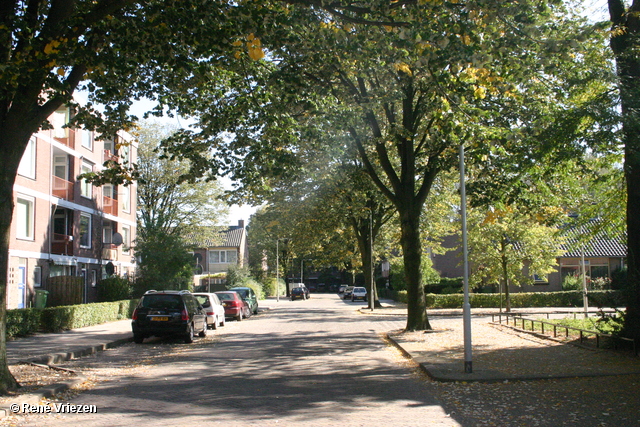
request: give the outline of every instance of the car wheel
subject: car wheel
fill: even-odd
[[[243,319],[243,314],[241,310],[237,316],[236,315],[236,320],[238,321],[242,321]]]
[[[184,342],[188,344],[192,343],[193,341],[193,332],[194,332],[192,323],[191,325],[190,323],[187,328],[187,332],[185,333]]]
[[[254,315],[257,315],[258,313],[258,307],[257,305],[253,312]]]
[[[214,316],[214,321],[212,325],[212,329],[216,330],[218,326],[218,317],[216,316]]]
[[[250,318],[252,314],[251,310],[248,308],[246,309],[245,318]]]
[[[224,316],[220,322],[220,326],[223,327],[225,326],[226,318],[225,320]]]
[[[136,344],[140,344],[143,343],[144,337],[143,335],[139,334],[134,334],[133,340]]]
[[[207,335],[208,328],[207,327],[206,322],[205,325],[202,331],[199,332],[198,336],[201,338],[205,338]]]
[[[351,301],[354,302],[355,300],[354,296],[353,298],[352,296]]]

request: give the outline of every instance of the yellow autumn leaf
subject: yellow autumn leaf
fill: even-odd
[[[240,40],[238,40],[234,42],[233,41],[232,46],[233,46],[237,47],[242,46],[243,42]]]
[[[484,99],[486,96],[486,92],[485,88],[480,86],[481,87],[476,87],[476,89],[474,91],[474,96],[478,99]]]
[[[412,75],[412,72],[409,66],[405,63],[395,63],[394,66],[397,71],[401,71],[408,75]]]
[[[57,73],[58,75],[63,76],[66,74],[65,70],[62,68],[58,68]]]
[[[256,60],[256,61],[262,59],[265,55],[262,49],[258,47],[256,48],[250,48],[248,52],[251,59]]]

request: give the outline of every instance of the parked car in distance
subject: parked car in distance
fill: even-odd
[[[309,291],[306,287],[303,286],[299,287],[292,288],[290,293],[291,295],[291,301],[293,301],[296,299],[301,299],[305,300],[309,298]]]
[[[215,292],[224,307],[226,318],[233,318],[240,321],[251,316],[251,311],[247,302],[243,300],[239,293],[232,291],[218,291],[220,292]]]
[[[213,293],[195,293],[193,294],[205,310],[207,317],[207,324],[210,329],[217,329],[218,326],[225,326],[225,310],[217,295]]]
[[[343,294],[343,299],[347,299],[351,297],[351,293],[353,292],[354,286],[347,286],[344,291]]]
[[[132,316],[132,329],[135,343],[142,343],[145,338],[155,336],[183,335],[185,343],[191,343],[196,332],[200,337],[205,337],[207,333],[207,327],[206,312],[193,295],[187,291],[162,291],[148,290],[141,298]]]
[[[253,289],[248,287],[235,287],[228,290],[235,291],[240,295],[242,299],[246,301],[250,308],[252,314],[258,314],[258,300],[256,295]]]
[[[338,293],[341,294],[343,294],[345,290],[345,289],[349,286],[345,284],[341,284],[338,289]]]
[[[363,287],[354,287],[354,288],[351,294],[351,301],[361,300],[366,301],[367,301],[367,292],[365,288]]]

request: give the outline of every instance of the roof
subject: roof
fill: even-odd
[[[596,257],[616,257],[623,258],[627,256],[627,248],[624,237],[616,233],[611,233],[603,228],[601,220],[591,220],[585,224],[569,227],[565,229],[566,242],[560,247],[567,252],[562,257],[566,258],[585,257],[593,258]],[[585,241],[584,236],[592,235]]]
[[[199,248],[224,247],[231,247],[240,248],[245,231],[244,227],[236,226],[230,226],[228,227],[214,227],[208,230],[211,232],[200,234],[191,234],[187,236],[187,242]]]

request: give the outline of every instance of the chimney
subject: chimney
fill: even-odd
[[[238,220],[238,227],[240,228],[244,228],[244,220]]]

